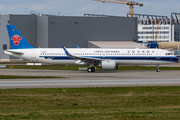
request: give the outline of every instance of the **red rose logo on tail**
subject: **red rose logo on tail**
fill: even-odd
[[[11,40],[14,40],[14,44],[17,45],[19,45],[20,41],[21,39],[22,41],[22,37],[18,35],[13,35],[15,36],[11,37]]]

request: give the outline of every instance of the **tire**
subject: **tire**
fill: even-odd
[[[89,72],[92,72],[92,70],[93,69],[89,68],[88,67],[87,72],[91,73]]]
[[[156,69],[156,72],[160,72],[160,69]]]
[[[95,72],[95,68],[93,66],[91,69],[92,72]]]

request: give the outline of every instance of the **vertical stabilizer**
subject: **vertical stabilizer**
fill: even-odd
[[[9,35],[9,39],[11,44],[11,48],[14,49],[26,49],[35,48],[31,46],[27,41],[16,28],[14,25],[7,25],[7,30]]]

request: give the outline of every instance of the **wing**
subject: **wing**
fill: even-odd
[[[97,64],[101,62],[102,61],[104,60],[102,59],[90,57],[87,57],[75,56],[69,53],[66,48],[67,47],[63,46],[62,47],[64,50],[67,56],[68,56],[72,58],[73,58],[78,61],[79,60],[82,62],[90,63]]]

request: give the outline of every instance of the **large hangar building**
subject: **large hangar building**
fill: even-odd
[[[159,42],[180,42],[180,13],[170,13],[170,17],[166,16],[159,15],[155,15],[139,14],[133,14],[133,17],[137,17],[138,21],[138,42],[145,45],[149,43],[155,42],[156,39],[158,43]],[[130,15],[128,12],[127,17],[130,17]],[[157,34],[157,39],[156,37]]]
[[[133,18],[113,16],[96,15],[86,14],[83,16],[66,16],[44,15],[34,15],[36,14],[28,15],[21,15],[10,14],[6,15],[0,15],[0,57],[1,61],[9,60],[14,58],[3,54],[3,50],[10,49],[10,44],[9,39],[6,27],[6,25],[15,25],[17,28],[28,41],[31,45],[35,47],[48,48],[61,48],[63,45],[67,47],[74,47],[77,45],[82,48],[93,47],[99,47],[94,41],[102,42],[107,41],[112,41],[110,42],[117,41],[115,42],[121,41],[119,42],[126,41],[137,41],[138,37],[137,36],[137,18]],[[131,42],[128,43],[131,44]]]

